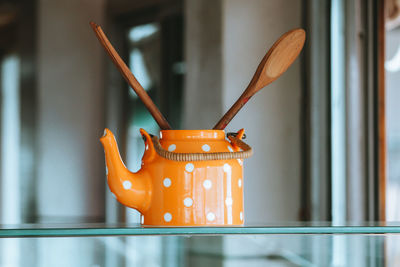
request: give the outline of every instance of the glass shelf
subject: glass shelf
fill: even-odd
[[[240,227],[146,227],[135,224],[120,224],[116,225],[108,224],[35,224],[13,225],[4,225],[0,226],[0,237],[57,237],[80,236],[118,236],[175,235],[191,236],[202,235],[257,235],[288,234],[390,234],[400,234],[400,223],[374,223],[352,224],[334,226],[327,223],[293,223],[291,224],[272,224],[263,226],[251,225]]]
[[[400,223],[365,223],[334,226],[329,223],[316,223],[285,223],[262,225],[249,225],[242,227],[177,227],[165,228],[145,227],[135,224],[40,224],[6,225],[0,226],[0,266],[100,266],[109,267],[146,266],[177,267],[218,266],[249,266],[253,267],[270,266],[341,266],[345,267],[362,266],[380,267],[393,266],[400,266]]]

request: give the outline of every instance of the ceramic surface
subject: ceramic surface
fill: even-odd
[[[240,225],[244,224],[243,195],[243,159],[181,162],[169,160],[158,155],[155,150],[150,135],[141,128],[141,133],[145,140],[145,150],[142,160],[142,167],[137,173],[133,173],[126,169],[120,157],[114,135],[106,128],[104,136],[100,139],[105,150],[107,173],[107,178],[110,189],[120,203],[127,206],[138,210],[142,215],[142,224],[152,226],[219,226]],[[227,141],[223,130],[165,130],[160,132],[160,143],[164,149],[179,153],[202,153],[238,151],[239,148]],[[243,130],[238,135],[243,136]]]

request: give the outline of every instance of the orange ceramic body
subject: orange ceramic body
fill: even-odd
[[[104,147],[105,151],[107,170],[107,178],[110,189],[120,203],[127,206],[138,210],[142,215],[142,224],[152,226],[219,226],[242,225],[244,221],[243,198],[243,159],[182,162],[169,160],[160,156],[155,152],[153,143],[148,133],[141,129],[141,133],[145,139],[145,150],[142,161],[142,167],[137,173],[133,173],[126,169],[120,157],[115,139],[110,130],[106,129],[104,136],[100,139]],[[180,153],[227,152],[240,150],[227,141],[223,130],[165,130],[160,132],[160,142],[164,149]],[[243,130],[238,135],[243,136]]]

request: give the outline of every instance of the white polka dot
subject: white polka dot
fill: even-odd
[[[170,222],[172,219],[172,215],[171,214],[167,212],[167,213],[164,214],[164,219],[166,222]]]
[[[207,181],[206,179],[203,183],[203,187],[206,189],[210,189],[212,186],[212,182],[211,181],[207,179]]]
[[[145,148],[147,151],[149,147],[147,144]]]
[[[208,221],[214,221],[215,219],[215,214],[211,212],[209,212],[206,217]]]
[[[233,199],[230,197],[229,197],[225,200],[225,204],[228,206],[231,206],[233,202]]]
[[[123,184],[124,189],[128,190],[129,189],[132,187],[132,183],[129,181],[124,181]]]
[[[225,163],[223,167],[224,172],[228,172],[231,168],[229,164]]]
[[[243,212],[240,212],[240,220],[243,221]]]
[[[208,144],[204,144],[202,147],[202,150],[206,152],[210,151],[210,146]]]
[[[141,224],[144,224],[144,216],[142,214],[141,219]]]
[[[238,186],[241,187],[242,187],[242,180],[240,178],[238,181]]]
[[[165,178],[163,181],[164,186],[166,187],[170,187],[171,185],[171,179],[169,178]]]
[[[193,204],[193,200],[190,198],[188,197],[184,199],[184,205],[187,207],[191,207]]]
[[[191,163],[187,163],[189,164],[186,164],[185,168],[187,172],[192,172],[194,169],[194,165]]]
[[[171,144],[168,148],[168,151],[172,152],[173,151],[176,149],[176,145],[175,144]]]
[[[233,150],[231,146],[229,145],[227,146],[229,151],[232,152],[233,152]]]

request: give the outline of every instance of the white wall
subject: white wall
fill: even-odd
[[[103,101],[104,103],[102,61],[104,53],[89,25],[89,21],[93,20],[100,24],[103,22],[104,4],[103,0],[82,1],[76,0],[65,1],[61,0],[40,0],[38,8],[38,68],[38,149],[39,153],[37,195],[38,199],[38,215],[41,220],[49,221],[64,220],[85,220],[90,217],[95,218],[104,217],[104,161],[101,147],[98,140],[103,131],[104,121]]]
[[[41,222],[60,222],[85,221],[104,218],[104,162],[101,145],[97,139],[102,135],[104,124],[103,104],[104,100],[102,61],[104,54],[89,25],[89,21],[93,20],[101,24],[103,22],[104,0],[85,1],[73,0],[39,0],[38,5],[38,68],[38,149],[39,153],[37,195],[38,206],[37,214]],[[37,240],[37,266],[53,266],[55,262],[65,266],[94,266],[102,263],[104,251],[95,249],[102,245],[97,244],[98,240],[84,240],[78,238],[69,240],[62,239],[44,240]]]
[[[213,127],[217,118],[221,116],[222,112],[222,94],[221,90],[222,84],[222,15],[222,0],[205,1],[201,0],[185,0],[185,50],[186,70],[184,100],[184,122],[183,124],[185,129],[208,129]]]
[[[277,80],[253,97],[233,120],[228,127],[228,131],[235,131],[244,127],[248,137],[247,141],[254,147],[255,153],[251,158],[245,161],[244,187],[245,191],[245,215],[246,223],[255,223],[277,221],[294,221],[298,219],[300,204],[300,85],[300,63],[298,59],[291,68]],[[301,1],[295,0],[267,1],[263,0],[223,0],[223,104],[224,110],[228,110],[248,85],[259,63],[270,47],[283,33],[293,28],[301,27]]]

